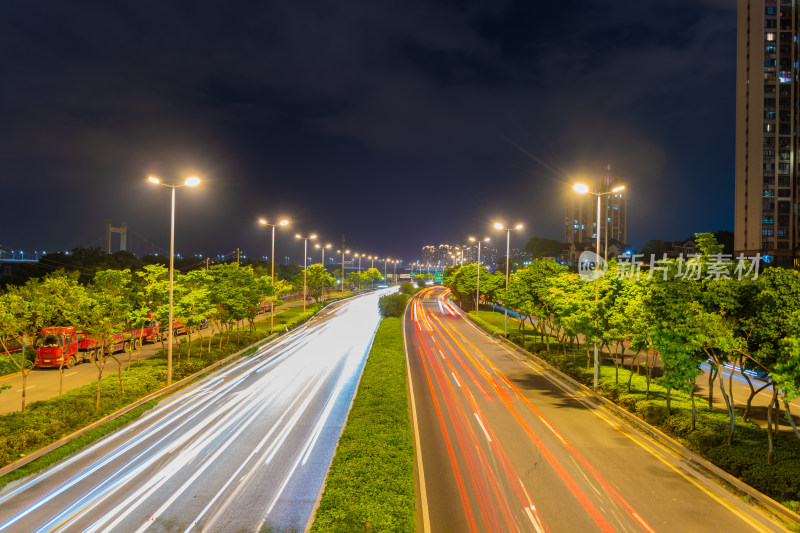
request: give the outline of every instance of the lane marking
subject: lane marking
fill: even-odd
[[[488,442],[492,443],[492,440],[489,435],[480,418],[477,413],[478,412],[474,412],[474,415],[484,434]]]
[[[420,439],[420,433],[418,423],[418,418],[415,401],[413,384],[411,374],[405,323],[406,319],[403,313],[402,327],[404,340],[404,350],[406,362],[408,385],[411,407],[415,441],[415,447],[419,478],[423,533],[429,533],[431,529],[424,472]]]

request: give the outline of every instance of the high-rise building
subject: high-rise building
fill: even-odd
[[[579,244],[592,242],[596,239],[597,211],[597,197],[592,194],[584,194],[570,193],[566,205],[564,224],[564,243],[569,244],[574,243]],[[606,237],[616,240],[621,243],[626,243],[627,233],[627,196],[625,190],[602,196],[600,204],[601,214],[601,242],[605,242]],[[607,192],[622,184],[621,178],[613,173],[609,164],[604,171],[591,183],[587,183],[590,191],[599,192]],[[606,215],[604,220],[602,214]]]
[[[738,7],[735,173],[735,210],[734,253],[749,256],[762,255],[764,262],[785,266],[796,265],[798,256],[798,138],[798,103],[800,99],[797,10],[792,0],[739,0]]]

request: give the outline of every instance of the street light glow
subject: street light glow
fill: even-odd
[[[259,223],[263,225],[266,225],[267,223],[266,219],[261,218],[261,219],[258,220]]]
[[[586,184],[580,183],[575,183],[573,187],[574,191],[575,191],[580,194],[585,194],[589,192],[589,188]]]
[[[503,225],[501,223],[497,222],[494,224],[494,228],[499,229],[497,230],[501,230],[503,229]]]
[[[279,222],[280,227],[281,226],[285,226],[289,224],[289,221],[286,219],[284,219]]]
[[[149,176],[148,179],[149,182],[156,184],[160,184],[160,179],[157,177],[153,176]]]
[[[625,186],[623,185],[616,187],[612,189],[612,192],[617,192],[621,191],[625,189]]]
[[[523,228],[523,224],[519,223],[521,224],[517,224],[514,229],[517,229],[518,230]]]
[[[194,176],[187,178],[185,181],[185,185],[189,187],[193,187],[197,186],[200,182],[200,181],[199,177]]]

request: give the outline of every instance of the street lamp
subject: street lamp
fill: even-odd
[[[172,377],[172,355],[173,333],[173,290],[174,268],[174,232],[175,210],[175,190],[179,187],[196,187],[200,182],[200,178],[192,176],[186,179],[183,184],[176,185],[163,183],[157,176],[149,176],[147,180],[151,183],[164,186],[171,189],[171,219],[170,242],[169,281],[169,308],[168,347],[167,362],[168,366],[167,371],[167,386],[171,385]]]
[[[490,241],[490,237],[485,237],[482,241],[471,236],[467,239],[472,242],[477,242],[478,246],[477,266],[478,266],[477,278],[476,291],[476,317],[479,313],[479,308],[480,280],[480,272],[482,268],[481,259],[481,243]]]
[[[307,248],[308,240],[317,238],[316,234],[312,234],[304,238],[301,234],[296,234],[295,238],[304,240],[304,268],[303,272],[304,274],[303,297],[303,310],[305,313],[306,309],[307,288],[306,281],[307,259],[308,259],[307,252]]]
[[[321,261],[324,268],[324,259],[325,249],[328,248],[328,249],[332,247],[332,244],[329,243],[324,245],[324,246],[318,243],[314,244],[315,248],[321,249]]]
[[[367,258],[371,260],[371,269],[374,269],[374,261],[379,258],[376,257],[378,256],[367,256],[369,257]],[[374,277],[371,273],[370,279],[371,277],[371,290],[374,289]]]
[[[387,267],[387,262],[391,262],[391,260],[390,258],[386,258],[382,261],[384,261],[384,275],[383,280],[384,278],[384,283],[388,284],[387,277],[386,269]]]
[[[397,264],[402,261],[400,260],[395,260],[393,261],[394,265],[393,278],[393,282],[396,286],[397,282],[397,277],[396,272]]]
[[[507,291],[508,286],[510,257],[510,231],[524,228],[522,224],[518,224],[512,228],[505,228],[503,224],[498,222],[494,224],[494,229],[502,230],[507,232],[507,245],[506,268],[506,277],[505,290]],[[507,303],[503,302],[503,306],[505,311],[504,328],[504,334],[507,339],[507,322],[508,314]]]
[[[271,261],[271,283],[274,292],[274,277],[275,255],[274,248],[275,250],[275,232],[276,226],[286,226],[290,223],[287,219],[283,219],[278,222],[273,224],[268,222],[266,219],[262,218],[258,220],[261,225],[272,227],[272,246],[270,259]],[[270,332],[273,333],[274,321],[274,299],[271,303],[270,316]]]
[[[625,185],[618,186],[607,192],[591,192],[586,184],[580,183],[576,183],[573,187],[574,191],[580,194],[594,194],[597,198],[597,224],[595,229],[596,243],[596,263],[600,257],[600,247],[601,197],[625,190]],[[598,386],[600,365],[599,352],[597,338],[593,339],[594,349],[594,370],[593,387],[596,392]],[[595,326],[597,331],[599,327],[599,264],[595,264],[595,305],[596,321]]]
[[[316,234],[312,234],[304,238],[301,234],[296,234],[295,238],[304,240],[304,268],[303,272],[304,274],[303,297],[303,310],[305,313],[306,309],[307,287],[306,281],[307,259],[308,259],[307,252],[307,244],[309,239],[316,239]]]
[[[342,255],[341,268],[341,291],[343,294],[344,290],[344,257],[346,253],[349,254],[351,250],[337,250],[337,253],[341,253]]]

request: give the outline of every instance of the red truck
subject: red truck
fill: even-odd
[[[79,362],[93,362],[99,354],[100,344],[97,339],[85,332],[77,331],[75,327],[47,327],[42,329],[36,339],[34,346],[36,361],[34,367],[62,367],[70,368]],[[114,353],[124,350],[137,349],[140,342],[152,343],[160,340],[160,331],[159,324],[155,319],[154,315],[150,314],[141,329],[131,329],[115,335],[112,343],[106,346],[106,353]]]
[[[78,350],[78,334],[74,326],[68,327],[48,327],[41,329],[34,343],[34,348],[36,356],[35,367],[63,367],[70,368],[75,365],[82,356]]]

